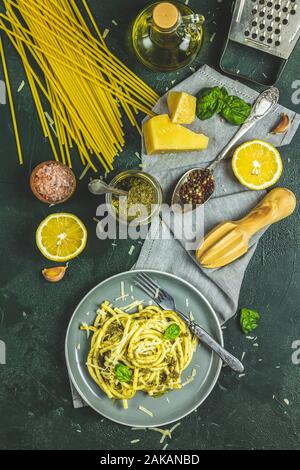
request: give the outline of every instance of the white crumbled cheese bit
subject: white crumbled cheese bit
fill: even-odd
[[[194,74],[196,70],[194,67],[190,67],[190,69]]]
[[[118,25],[117,21],[113,19],[112,22],[112,23],[114,26],[118,26]]]
[[[189,4],[189,0],[185,0],[185,4],[188,5]]]
[[[254,343],[253,346],[254,347],[258,347],[259,346],[258,343]]]
[[[131,256],[133,253],[135,249],[135,247],[133,244],[130,249],[128,254]]]
[[[172,80],[171,83],[173,86],[175,84],[176,80]]]
[[[285,399],[283,400],[286,405],[289,406],[290,403],[288,399]]]
[[[167,449],[168,445],[168,443],[166,443],[163,448],[162,450],[165,451]]]
[[[246,336],[246,339],[252,340],[256,339],[254,337],[250,336]]]
[[[54,125],[54,121],[52,117],[50,116],[48,112],[44,112],[45,116],[48,121],[50,125],[51,126],[53,126]]]
[[[19,94],[21,92],[25,85],[25,81],[23,80],[20,84],[17,91]]]
[[[259,357],[258,362],[262,362],[263,360],[264,359],[260,358]]]
[[[166,397],[166,400],[169,405],[170,401],[169,397]]]
[[[134,291],[134,287],[132,284],[130,287],[130,292],[133,293]]]
[[[160,289],[158,288],[157,287],[155,294],[155,298],[156,300],[159,296]]]
[[[184,387],[190,383],[195,379],[197,372],[198,371],[194,368],[192,371],[191,375],[187,378],[187,380],[181,385]]]
[[[140,160],[141,160],[141,157],[139,153],[137,152],[135,152],[136,157]]]
[[[25,313],[24,310],[22,314],[24,318],[28,318],[27,317],[26,311]]]
[[[117,243],[113,243],[111,244],[113,247],[117,247],[118,246]]]
[[[151,299],[148,303],[149,306],[153,305],[154,303]]]
[[[135,300],[135,301],[128,305],[124,307],[122,307],[122,310],[128,312],[144,304],[144,300],[140,301],[139,300]]]
[[[192,312],[190,310],[189,315],[190,321],[193,322],[194,321],[194,317]]]
[[[215,32],[211,35],[210,40],[210,42],[213,42],[216,36],[216,32]]]
[[[129,298],[129,294],[125,294],[124,297],[121,296],[113,300],[116,302],[121,301],[119,300],[123,300],[124,301],[128,296]]]
[[[188,309],[189,305],[189,300],[190,299],[186,298],[186,306]]]
[[[175,430],[176,429],[181,425],[181,422],[180,422],[176,424],[170,429],[170,433],[172,434]]]
[[[221,329],[224,330],[228,328],[226,326],[222,326]]]
[[[120,285],[121,287],[121,298],[124,302],[125,298],[125,288],[124,281],[121,281]]]
[[[90,169],[90,165],[88,163],[85,168],[79,178],[79,181],[83,180],[83,179],[86,175],[89,169]]]
[[[237,377],[242,378],[246,376],[246,374],[245,374],[239,374],[239,376]]]
[[[82,323],[82,326],[87,330],[85,330],[87,335],[87,339],[89,339],[90,335],[90,330],[88,328],[88,324],[86,323]]]
[[[241,361],[243,361],[244,357],[245,359],[246,352],[243,352],[241,357]]]
[[[108,35],[110,31],[108,28],[106,28],[103,33],[103,39],[105,39]]]
[[[154,415],[151,411],[144,407],[140,405],[138,408],[138,409],[146,414],[151,417],[155,416]]]
[[[79,343],[77,346],[77,347],[78,352],[81,348],[81,345]]]
[[[131,444],[135,444],[140,442],[140,439],[134,439],[136,440],[132,440],[131,443]]]

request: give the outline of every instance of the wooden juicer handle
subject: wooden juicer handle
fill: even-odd
[[[267,194],[263,200],[245,217],[235,223],[245,234],[249,239],[258,232],[269,225],[273,224],[291,215],[294,211],[296,207],[296,198],[293,192],[285,188],[275,188]]]

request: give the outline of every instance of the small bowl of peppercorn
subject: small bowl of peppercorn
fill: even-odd
[[[71,198],[75,192],[77,184],[75,175],[69,167],[57,161],[47,161],[38,165],[32,172],[30,179],[30,186],[33,193],[41,202],[48,204],[62,204]]]
[[[162,189],[158,181],[151,175],[145,172],[136,170],[127,170],[120,173],[111,181],[110,186],[123,190],[127,192],[127,196],[120,196],[109,193],[106,194],[106,203],[112,215],[116,218],[118,222],[125,224],[138,225],[146,225],[150,223],[153,217],[159,213],[163,200],[163,194]]]
[[[189,173],[184,175],[182,179],[178,183],[174,191],[172,199],[172,205],[179,204],[185,212],[195,209],[198,206],[202,205],[208,201],[214,193],[215,187],[215,181],[212,172],[208,169],[192,169]]]

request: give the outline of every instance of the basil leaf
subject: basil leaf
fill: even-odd
[[[215,113],[219,113],[222,109],[225,98],[228,94],[225,88],[214,87],[212,88],[203,88],[197,96],[197,115],[200,120],[206,120],[212,117]]]
[[[125,365],[121,363],[117,363],[115,367],[115,376],[118,381],[119,379],[119,382],[124,382],[128,383],[131,381],[132,375],[132,371]]]
[[[245,334],[249,334],[250,332],[254,330],[258,327],[258,323],[260,319],[260,314],[254,310],[243,308],[241,311],[240,322],[242,329]]]
[[[174,324],[172,324],[165,330],[164,334],[164,338],[171,341],[176,339],[176,338],[180,336],[181,332],[179,325],[178,326],[175,322]]]
[[[250,115],[252,107],[242,99],[236,96],[227,96],[224,101],[223,108],[222,106],[221,114],[226,121],[233,125],[242,125]]]

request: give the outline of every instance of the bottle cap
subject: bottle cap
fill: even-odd
[[[177,7],[173,4],[168,2],[164,2],[157,4],[153,11],[153,20],[156,26],[164,30],[168,30],[173,28],[177,24],[179,17],[179,11]]]

